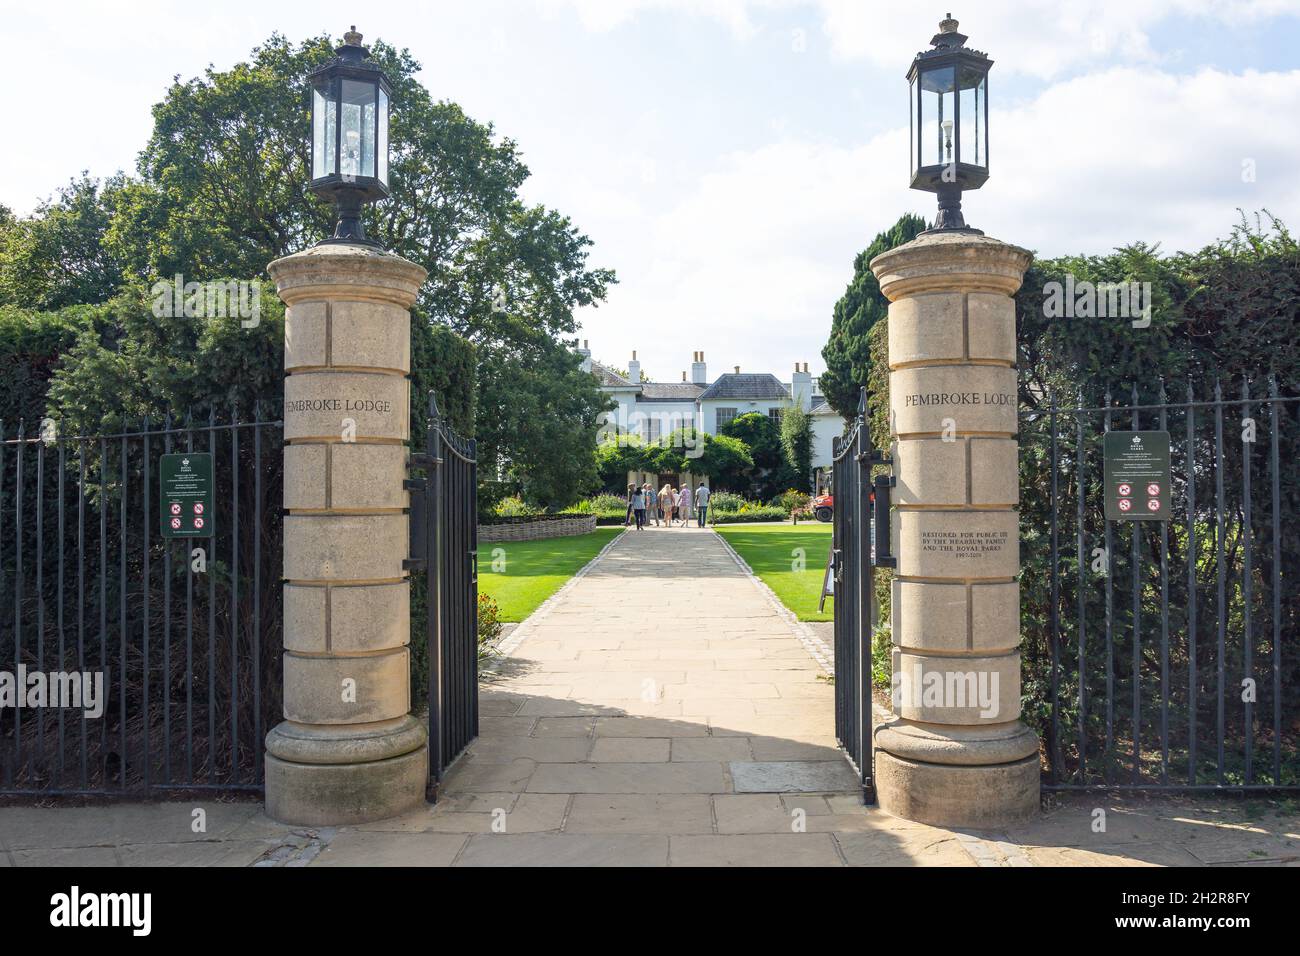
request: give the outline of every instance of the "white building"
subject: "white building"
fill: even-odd
[[[822,474],[830,469],[832,437],[842,434],[844,423],[817,391],[817,380],[808,372],[808,363],[796,363],[789,380],[784,382],[771,372],[742,372],[738,366],[710,381],[703,352],[694,352],[689,371],[683,370],[680,381],[643,381],[640,363],[634,350],[625,374],[592,358],[586,339],[578,351],[583,359],[583,368],[597,375],[602,389],[618,406],[604,416],[603,424],[624,434],[635,435],[652,442],[681,428],[692,427],[705,434],[717,435],[722,426],[736,417],[755,412],[777,418],[796,402],[811,416],[813,439],[812,464],[820,486]],[[655,483],[659,476],[650,476],[644,479]]]

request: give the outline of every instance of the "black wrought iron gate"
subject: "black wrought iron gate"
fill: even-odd
[[[477,501],[476,440],[461,438],[440,415],[434,396],[430,393],[425,455],[412,455],[411,468],[423,470],[425,477],[409,479],[406,486],[411,493],[411,570],[423,570],[423,586],[413,589],[413,599],[422,593],[428,603],[424,649],[413,649],[418,668],[427,661],[427,698],[429,729],[428,799],[434,800],[444,772],[478,734]]]
[[[862,392],[857,416],[844,435],[833,442],[832,492],[834,501],[832,567],[834,583],[834,641],[836,704],[836,737],[860,774],[865,802],[874,803],[871,688],[872,674],[871,642],[876,613],[874,589],[874,566],[888,562],[888,520],[881,520],[880,538],[872,539],[872,508],[883,507],[886,516],[889,478],[880,478],[882,495],[872,494],[872,465],[888,462],[873,451],[865,417],[865,390]]]

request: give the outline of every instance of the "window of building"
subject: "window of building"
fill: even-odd
[[[779,407],[773,407],[768,410],[768,417],[775,423],[779,425],[783,413],[783,409]]]
[[[658,416],[651,415],[646,419],[645,426],[644,437],[647,442],[657,442],[661,436],[661,422]]]
[[[734,420],[737,416],[738,409],[734,407],[720,407],[715,410],[715,431],[720,432],[723,426]]]

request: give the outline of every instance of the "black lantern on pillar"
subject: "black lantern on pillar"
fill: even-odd
[[[988,72],[993,62],[983,53],[964,47],[967,37],[956,31],[959,23],[948,15],[931,41],[932,49],[917,54],[909,70],[911,187],[938,193],[938,213],[933,231],[968,230],[961,212],[961,191],[980,188],[988,178]]]
[[[376,244],[365,236],[360,217],[362,205],[388,196],[388,132],[391,85],[378,65],[367,59],[368,51],[361,44],[362,37],[353,26],[336,52],[336,58],[307,76],[311,92],[311,189],[322,198],[332,200],[339,216],[333,236],[323,242]]]

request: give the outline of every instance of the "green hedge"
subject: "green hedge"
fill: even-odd
[[[709,520],[711,524],[721,524],[784,521],[788,520],[788,516],[783,508],[771,506],[760,506],[750,505],[738,511],[728,511],[710,512]]]

